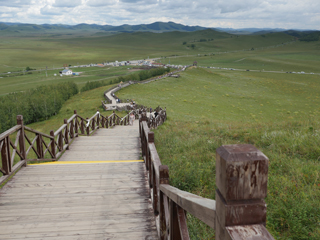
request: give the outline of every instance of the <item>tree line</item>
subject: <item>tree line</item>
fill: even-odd
[[[0,133],[5,131],[10,128],[16,125],[16,115],[23,115],[25,125],[28,124],[48,119],[49,117],[57,114],[61,108],[64,102],[74,95],[79,92],[78,88],[76,84],[72,82],[67,82],[54,85],[42,86],[22,92],[11,93],[5,96],[0,97]]]
[[[125,76],[119,76],[118,78],[111,80],[91,81],[87,82],[81,89],[81,93],[82,92],[94,89],[99,87],[113,84],[122,82],[135,81],[142,81],[153,77],[162,75],[166,73],[170,72],[170,68],[153,68],[149,70],[144,70],[137,73],[133,73]]]

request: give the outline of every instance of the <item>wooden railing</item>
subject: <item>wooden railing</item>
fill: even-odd
[[[148,127],[152,129],[156,129],[157,127],[158,126],[162,124],[167,118],[166,109],[164,109],[160,108],[157,113],[159,114],[155,117],[154,118],[151,114],[151,116],[152,117],[148,118]]]
[[[148,174],[150,193],[154,213],[157,219],[157,228],[160,239],[170,239],[172,240],[189,239],[187,224],[186,211],[194,216],[215,230],[215,239],[220,240],[249,240],[258,239],[269,240],[274,239],[265,227],[266,223],[266,206],[264,199],[267,194],[268,162],[268,158],[261,152],[253,146],[248,144],[244,145],[224,145],[217,149],[216,160],[216,200],[204,198],[178,189],[169,184],[169,170],[166,165],[162,165],[154,143],[154,133],[150,131],[146,117],[142,115],[139,122],[142,152]]]
[[[0,144],[1,160],[0,171],[2,175],[0,178],[0,185],[6,181],[10,176],[23,166],[26,166],[28,161],[56,161],[62,154],[65,150],[69,150],[69,147],[73,140],[80,135],[89,136],[99,128],[111,128],[117,125],[129,125],[129,117],[131,113],[134,113],[135,117],[139,119],[139,110],[141,113],[141,109],[137,109],[132,111],[123,117],[119,117],[115,112],[109,116],[104,117],[98,111],[90,118],[86,119],[78,115],[76,109],[73,115],[68,119],[64,119],[64,124],[56,131],[50,131],[50,135],[37,131],[28,127],[23,125],[23,116],[17,116],[17,125],[6,131],[0,134]]]

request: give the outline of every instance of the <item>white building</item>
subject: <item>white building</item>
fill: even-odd
[[[64,69],[62,72],[62,75],[72,75],[72,70],[68,69]]]

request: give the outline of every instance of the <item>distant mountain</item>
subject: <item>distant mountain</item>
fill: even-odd
[[[313,30],[306,31],[288,30],[283,32],[289,35],[293,36],[297,38],[299,38],[300,41],[304,41],[308,42],[313,41],[319,41],[320,37],[320,31],[311,31]]]
[[[243,28],[239,29],[227,28],[216,28],[216,30],[225,32],[233,34],[263,34],[277,32],[281,32],[286,31],[286,29],[274,28],[276,29],[270,28]]]
[[[209,28],[198,26],[189,26],[172,22],[156,22],[149,24],[130,25],[126,24],[120,26],[89,24],[84,23],[76,25],[52,24],[44,24],[40,25],[34,24],[0,22],[0,36],[23,36],[46,35],[52,36],[65,35],[84,34],[98,36],[108,35],[120,32],[153,32],[157,33],[178,31],[183,32],[191,32],[209,29],[217,31],[240,35],[256,34],[258,35],[279,32],[283,32],[299,38],[306,35],[304,34],[314,32],[311,30],[289,30],[278,28],[243,28],[239,29],[227,28]]]

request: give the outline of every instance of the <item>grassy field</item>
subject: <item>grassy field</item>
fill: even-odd
[[[77,110],[78,115],[85,118],[89,117],[89,118],[95,114],[98,109],[104,116],[112,114],[112,111],[104,111],[102,107],[101,101],[105,100],[103,96],[104,91],[110,88],[112,85],[108,86],[105,86],[92,90],[81,93],[73,97],[66,102],[58,114],[52,117],[48,120],[35,123],[28,125],[28,126],[41,132],[49,134],[51,129],[55,131],[62,125],[64,119],[69,119],[73,114],[74,110]],[[126,115],[126,112],[115,112],[121,117]]]
[[[28,74],[16,76],[9,74],[5,76],[2,75],[3,78],[0,78],[0,96],[12,92],[23,91],[27,89],[34,88],[43,85],[61,83],[59,82],[72,81],[79,85],[79,90],[87,81],[111,80],[119,76],[123,76],[131,73],[131,70],[124,66],[125,67],[107,67],[101,68],[97,67],[77,68],[72,68],[73,72],[82,72],[81,76],[67,76],[59,77],[59,70],[48,70],[46,76],[46,71],[33,71],[32,74]],[[54,74],[58,74],[55,78]]]
[[[193,68],[181,74],[181,79],[169,78],[144,85],[135,85],[122,90],[118,94],[120,98],[133,98],[139,103],[154,107],[160,105],[167,108],[169,120],[155,131],[156,144],[162,163],[169,166],[171,184],[183,190],[190,191],[209,198],[215,198],[215,152],[218,147],[224,144],[242,144],[247,143],[254,144],[269,157],[270,161],[269,181],[267,202],[268,206],[267,228],[276,239],[319,239],[320,235],[319,221],[320,217],[320,159],[320,119],[319,115],[320,107],[320,91],[319,76],[311,75],[306,76],[269,73],[240,72]],[[214,233],[190,217],[190,233],[194,239],[213,239]]]
[[[279,45],[278,47],[272,48],[256,49],[251,51],[223,52],[218,52],[213,55],[203,56],[205,55],[188,57],[186,56],[182,57],[161,59],[162,64],[163,63],[180,64],[190,65],[194,61],[197,61],[199,66],[209,66],[225,68],[231,68],[267,71],[301,72],[302,71],[306,72],[320,73],[320,60],[319,56],[320,52],[320,42],[313,42],[309,43],[296,41],[286,45]]]
[[[146,33],[141,32],[135,33],[123,33],[109,36],[95,37],[90,37],[86,36],[80,37],[65,37],[63,36],[55,38],[39,37],[0,37],[0,55],[7,58],[0,58],[0,72],[11,72],[29,67],[38,69],[47,67],[58,66],[62,67],[65,64],[78,65],[92,63],[98,63],[106,61],[143,59],[149,56],[154,57],[180,55],[207,53],[248,49],[260,47],[274,46],[286,42],[292,41],[293,37],[282,33],[266,34],[264,38],[259,35],[245,36],[238,36],[211,30],[202,30],[204,31],[190,32]],[[202,39],[211,40],[206,42],[198,42]],[[195,49],[191,48],[191,44],[195,44]],[[185,46],[182,42],[186,42]]]
[[[168,121],[156,130],[155,140],[162,163],[169,165],[171,184],[181,189],[215,199],[215,152],[218,147],[224,144],[252,143],[266,154],[270,160],[268,195],[267,199],[268,209],[267,227],[274,237],[281,240],[320,239],[320,146],[320,76],[316,74],[290,74],[285,72],[299,71],[320,73],[320,42],[305,42],[293,41],[292,37],[282,33],[248,36],[238,36],[208,30],[196,32],[144,33],[125,33],[109,36],[94,37],[78,36],[49,38],[43,37],[24,38],[0,37],[0,54],[7,57],[0,59],[0,73],[24,69],[28,66],[36,69],[67,64],[75,65],[107,61],[139,59],[150,57],[161,57],[161,63],[182,64],[191,64],[196,60],[200,66],[247,69],[260,71],[228,71],[223,69],[199,68],[191,68],[181,74],[181,78],[168,78],[148,84],[136,84],[120,91],[119,98],[135,99],[137,103],[154,107],[158,106],[167,107]],[[73,80],[81,87],[87,81],[106,79],[130,73],[129,69],[125,68],[83,68],[84,75],[77,77],[53,77],[54,71],[48,71],[48,78],[44,72],[21,76],[0,78],[0,95],[45,84]],[[64,118],[70,118],[75,108],[82,117],[91,117],[101,106],[102,95],[107,86],[76,95],[66,102],[59,114],[46,121],[31,124],[30,127],[46,133],[61,126]],[[194,218],[189,217],[190,233],[193,239],[213,239],[214,233]],[[279,71],[284,73],[263,72],[268,71]],[[203,38],[211,41],[199,42]]]

